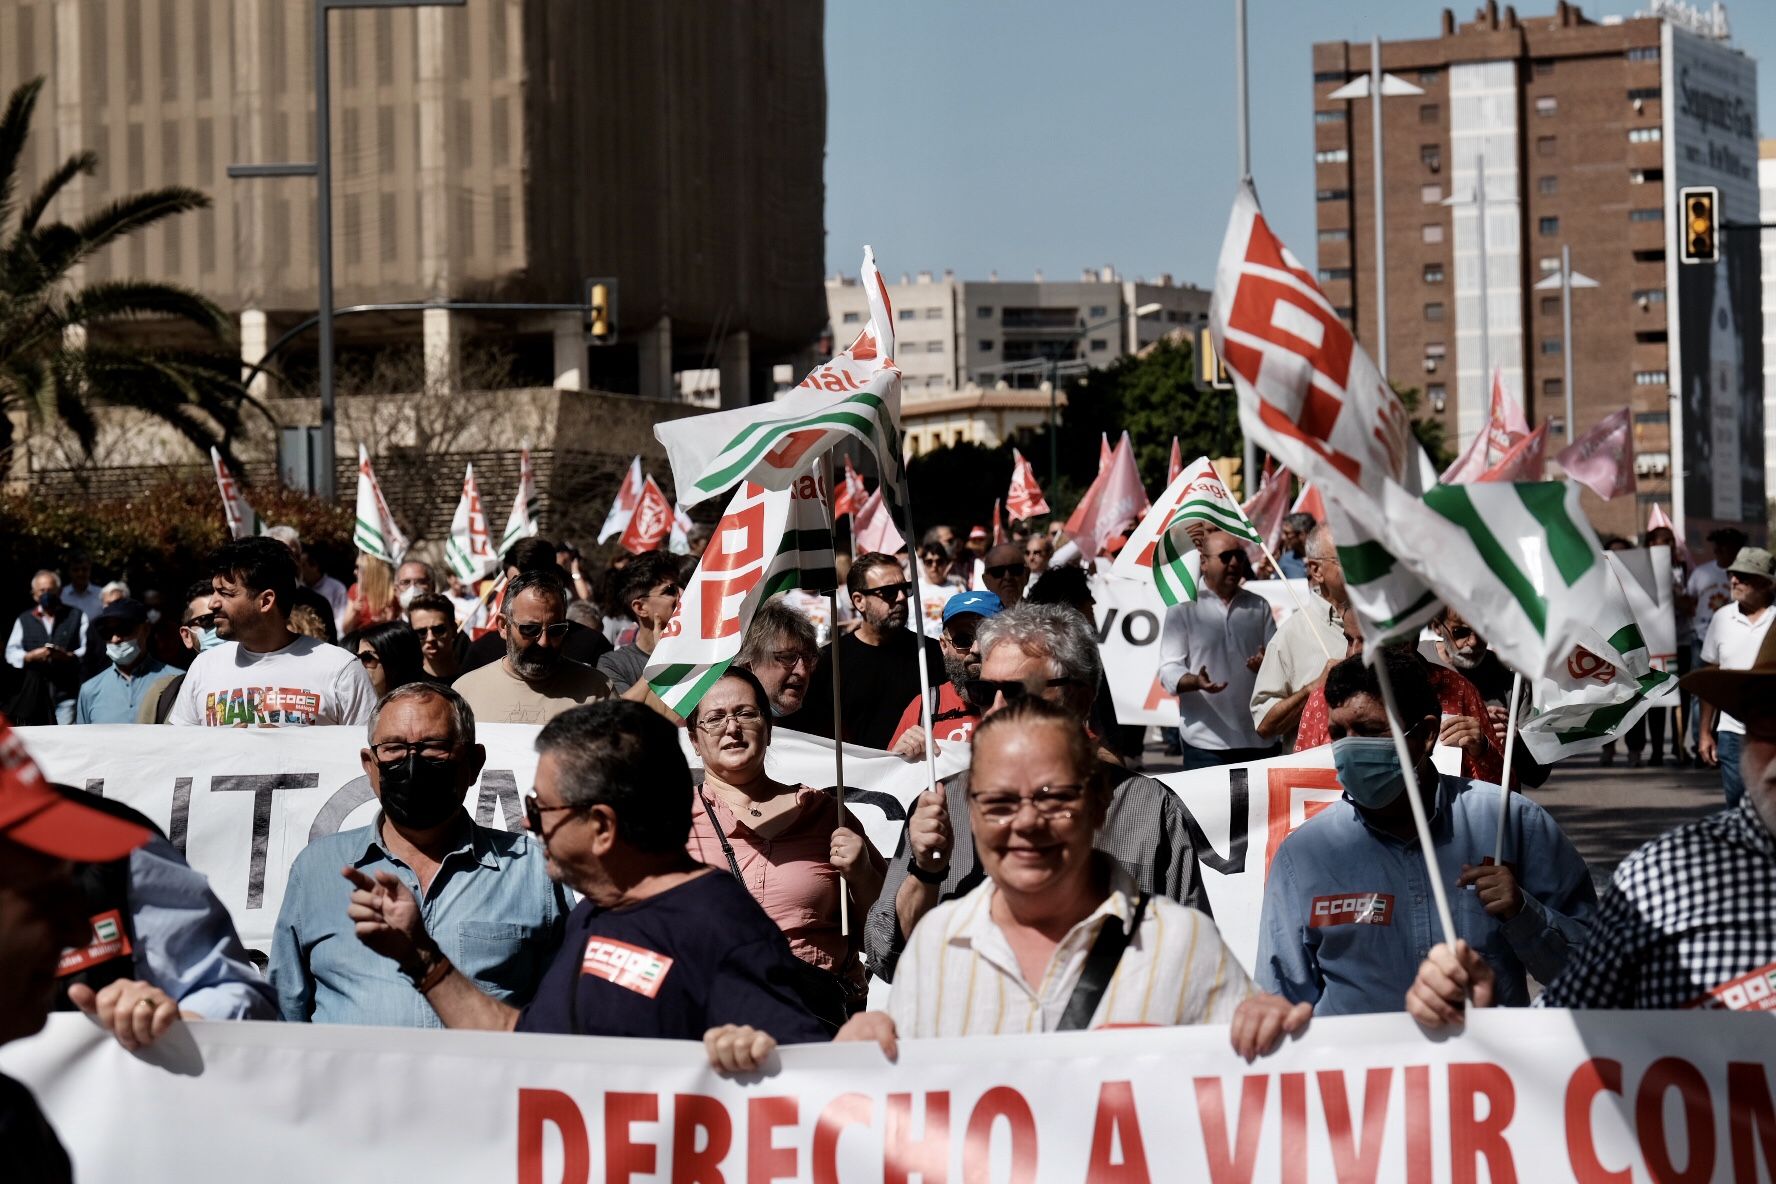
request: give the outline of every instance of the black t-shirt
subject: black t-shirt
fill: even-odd
[[[0,1160],[6,1178],[42,1184],[73,1184],[72,1162],[27,1086],[0,1074]]]
[[[598,658],[613,648],[601,631],[590,628],[575,621],[568,621],[569,629],[561,647],[562,655],[590,666],[596,666]],[[506,650],[505,641],[498,631],[486,634],[469,645],[466,656],[461,661],[460,673],[465,673],[504,659]]]
[[[921,640],[927,649],[929,677],[934,688],[946,678],[941,649],[936,641],[907,630],[896,630],[880,645],[869,645],[850,633],[840,637],[841,689],[844,730],[841,738],[850,743],[885,751],[890,745],[907,704],[920,695],[917,647]],[[822,650],[806,691],[803,708],[787,726],[818,736],[833,737],[831,645]]]
[[[831,1034],[805,1007],[795,987],[799,970],[782,932],[732,875],[709,872],[634,905],[608,910],[583,899],[569,916],[564,943],[516,1025],[519,1031],[623,1037],[701,1040],[708,1029],[728,1023],[754,1026],[785,1044],[827,1041]]]

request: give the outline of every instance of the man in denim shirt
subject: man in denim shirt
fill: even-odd
[[[1262,988],[1296,1002],[1312,1002],[1318,1015],[1398,1011],[1422,960],[1441,938],[1429,880],[1374,671],[1359,655],[1334,666],[1325,681],[1333,754],[1344,796],[1316,813],[1279,845],[1268,872],[1254,981]],[[1456,777],[1440,777],[1429,759],[1439,728],[1438,700],[1417,654],[1392,649],[1375,660],[1387,663],[1457,932],[1496,972],[1500,1005],[1523,1006],[1529,1002],[1527,975],[1549,983],[1585,942],[1598,907],[1595,889],[1585,864],[1548,813],[1521,794],[1505,795],[1498,786]],[[1504,865],[1492,864],[1498,812],[1509,805]]]
[[[541,846],[527,834],[495,830],[473,823],[462,802],[485,762],[485,750],[476,743],[473,710],[455,691],[434,684],[412,683],[388,693],[370,720],[370,746],[361,752],[362,764],[383,808],[372,825],[315,840],[294,860],[274,936],[269,973],[285,1020],[438,1028],[438,1016],[396,965],[359,942],[346,909],[352,886],[340,874],[346,866],[370,876],[385,870],[402,880],[418,900],[428,929],[454,963],[486,993],[519,1007],[528,1002],[561,942],[570,905],[565,890],[549,879]]]

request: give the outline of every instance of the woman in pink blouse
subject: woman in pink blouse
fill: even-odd
[[[775,781],[766,772],[766,755],[772,735],[767,693],[752,673],[732,666],[703,697],[686,722],[706,773],[692,805],[692,827],[687,847],[694,859],[737,876],[786,936],[792,951],[807,964],[860,988],[862,973],[849,939],[840,932],[840,881],[850,893],[850,918],[857,926],[881,890],[886,863],[863,835],[861,825],[825,790]]]

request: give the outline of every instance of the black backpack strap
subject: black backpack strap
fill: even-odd
[[[1134,908],[1130,925],[1126,932],[1119,918],[1111,916],[1104,922],[1087,956],[1078,981],[1057,1026],[1060,1031],[1082,1030],[1088,1027],[1105,993],[1125,950],[1142,923],[1150,897],[1150,893],[1142,892]]]
[[[724,853],[733,876],[744,884],[744,879],[734,851],[707,797],[700,786],[696,789],[698,796],[709,819]]]

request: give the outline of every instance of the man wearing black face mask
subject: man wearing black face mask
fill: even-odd
[[[1397,1011],[1421,963],[1441,937],[1424,860],[1374,668],[1355,655],[1334,666],[1324,683],[1334,763],[1344,795],[1307,819],[1278,848],[1267,877],[1254,980],[1261,989],[1314,1005],[1318,1015]],[[1494,968],[1500,1005],[1528,1004],[1527,974],[1548,983],[1583,944],[1596,911],[1596,893],[1586,865],[1549,815],[1521,794],[1504,795],[1497,785],[1439,774],[1429,759],[1439,731],[1439,699],[1415,654],[1383,653],[1417,776],[1457,933]],[[1499,811],[1510,809],[1503,867],[1492,862]]]
[[[486,751],[476,743],[473,709],[451,689],[415,682],[392,692],[377,705],[360,761],[382,807],[370,825],[312,841],[294,861],[274,934],[269,973],[285,1021],[440,1027],[423,994],[427,984],[406,979],[396,965],[358,942],[346,909],[352,886],[340,876],[345,867],[372,877],[383,871],[400,878],[420,901],[428,930],[452,962],[484,992],[518,1007],[527,1003],[561,942],[569,906],[565,891],[549,879],[542,847],[524,831],[507,832],[477,825],[463,807],[464,796],[481,771]]]

